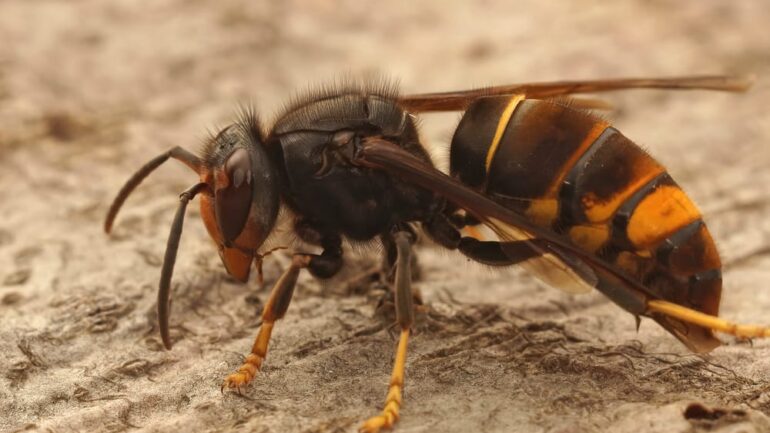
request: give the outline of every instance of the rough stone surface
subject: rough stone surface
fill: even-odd
[[[226,276],[195,209],[190,210],[176,269],[172,325],[173,351],[161,350],[154,311],[160,264],[178,194],[196,179],[177,163],[162,167],[127,203],[111,237],[100,229],[108,204],[124,180],[140,165],[174,144],[196,149],[204,136],[232,119],[239,103],[254,101],[267,123],[296,90],[346,72],[356,75],[377,72],[401,79],[404,92],[435,91],[523,81],[735,72],[758,74],[758,84],[746,95],[636,91],[606,96],[618,108],[608,115],[620,129],[658,157],[701,207],[726,262],[722,315],[749,323],[770,323],[770,199],[767,186],[770,182],[770,84],[770,4],[766,1],[502,1],[468,2],[456,0],[378,4],[356,1],[184,1],[134,2],[5,0],[0,6],[0,431],[180,431],[347,432],[380,409],[389,375],[394,344],[387,319],[374,313],[380,292],[370,287],[350,295],[344,279],[376,261],[371,251],[349,257],[350,267],[344,276],[323,284],[303,276],[287,317],[277,325],[265,370],[244,394],[220,393],[220,381],[240,364],[253,339],[266,290],[289,261],[275,254],[265,264],[265,286],[237,284]],[[770,342],[756,341],[753,346],[732,341],[705,357],[695,356],[647,319],[637,334],[633,318],[598,294],[573,296],[543,287],[519,269],[493,271],[431,246],[420,247],[422,279],[418,284],[428,305],[409,350],[405,403],[398,432],[770,432]],[[421,136],[439,161],[445,161],[447,144],[458,114],[424,116]]]

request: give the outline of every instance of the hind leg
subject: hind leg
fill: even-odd
[[[662,300],[647,300],[647,313],[658,313],[719,332],[729,334],[742,339],[759,338],[766,338],[770,337],[770,328],[763,326],[735,323],[670,302]]]

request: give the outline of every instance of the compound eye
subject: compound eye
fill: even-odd
[[[231,244],[244,229],[250,211],[252,199],[253,177],[251,159],[248,151],[244,148],[238,148],[228,157],[224,165],[224,169],[217,178],[217,188],[215,192],[215,210],[217,223],[226,245]]]

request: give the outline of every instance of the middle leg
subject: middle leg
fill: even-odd
[[[412,326],[414,322],[414,307],[411,283],[411,249],[415,239],[414,233],[409,230],[398,230],[391,237],[396,248],[397,256],[395,262],[395,277],[394,281],[396,316],[398,325],[401,331],[389,387],[384,407],[380,415],[370,418],[361,425],[359,431],[363,433],[375,433],[392,427],[398,419],[402,401],[402,391],[404,383],[406,354],[408,341]]]

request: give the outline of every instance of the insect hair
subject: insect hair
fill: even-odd
[[[252,144],[257,144],[262,145],[264,133],[255,107],[253,103],[240,103],[237,109],[233,125],[237,126],[242,135]],[[218,140],[221,134],[226,128],[216,128],[216,133],[212,129],[207,130],[207,135],[200,149],[199,154],[202,160],[208,165],[212,165],[222,156]]]
[[[319,102],[347,95],[373,95],[392,100],[398,99],[399,93],[399,82],[382,75],[373,74],[362,78],[356,77],[350,74],[344,74],[332,80],[309,85],[304,89],[293,94],[278,112],[277,118],[283,117],[313,102]]]

